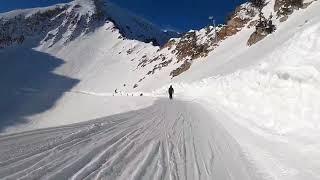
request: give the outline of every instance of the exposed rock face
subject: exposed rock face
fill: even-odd
[[[170,74],[170,76],[174,77],[179,75],[190,68],[191,64],[191,61],[200,57],[204,57],[208,55],[208,54],[214,47],[217,43],[215,40],[215,31],[213,27],[208,27],[197,31],[192,30],[186,33],[180,38],[172,39],[159,50],[153,57],[149,57],[145,56],[140,60],[138,67],[144,67],[149,64],[156,62],[157,64],[153,65],[153,69],[148,72],[147,75],[151,75],[172,63],[177,63],[182,64],[177,69],[173,70]]]
[[[172,75],[176,76],[180,74],[184,71],[190,68],[191,63],[183,63],[186,61],[192,60],[201,57],[205,57],[212,50],[213,46],[217,43],[215,40],[215,32],[213,27],[208,27],[197,31],[192,30],[186,33],[180,38],[172,39],[161,48],[153,57],[149,57],[145,56],[141,58],[138,67],[144,67],[152,63],[156,62],[157,64],[153,65],[153,69],[146,74],[148,75],[152,75],[158,70],[160,70],[165,67],[174,62],[182,65],[175,72],[171,73],[171,77]]]
[[[305,8],[311,4],[313,2],[305,3],[304,4],[304,0],[276,0],[275,2],[274,9],[277,15],[278,16],[276,17],[280,19],[280,22],[286,21],[291,14],[296,10],[300,9],[301,8]]]
[[[272,33],[276,30],[276,28],[272,21],[272,16],[270,16],[268,20],[263,17],[260,17],[260,21],[259,19],[255,27],[256,29],[254,33],[252,34],[251,35],[247,43],[248,46],[250,46],[258,42],[263,39],[268,35]]]
[[[57,5],[48,9],[38,9],[36,13],[35,10],[29,10],[31,15],[23,15],[21,14],[14,17],[11,17],[0,19],[1,28],[0,31],[0,45],[2,48],[10,46],[14,43],[18,43],[31,37],[40,41],[47,44],[49,47],[52,46],[59,41],[63,39],[62,43],[66,43],[73,40],[81,35],[94,31],[97,26],[102,26],[104,19],[104,15],[102,9],[100,8],[101,2],[98,0],[94,0],[92,1],[95,5],[92,10],[85,13],[81,13],[81,8],[83,8],[81,4],[72,3],[68,4],[61,5]]]
[[[145,57],[140,60],[138,67],[144,67],[149,64],[156,62],[161,62],[153,66],[153,70],[150,71],[146,74],[149,75],[153,74],[158,70],[169,65],[171,63],[176,63],[181,65],[170,73],[171,77],[175,77],[179,75],[188,70],[191,66],[193,60],[203,57],[205,57],[218,46],[220,42],[236,34],[243,29],[250,20],[257,14],[257,10],[251,6],[247,3],[242,5],[238,7],[235,11],[229,18],[226,25],[224,25],[215,29],[212,26],[204,28],[198,31],[193,30],[186,33],[180,38],[172,39],[160,49],[158,53],[153,57]]]
[[[160,70],[164,67],[167,67],[172,61],[172,59],[167,60],[165,59],[159,64],[154,65],[153,70],[150,71],[146,74],[149,75],[154,74],[156,70]]]
[[[260,29],[261,30],[257,30],[252,34],[251,35],[249,38],[248,42],[247,43],[248,46],[253,46],[251,45],[255,44],[263,39],[268,35],[264,30]]]
[[[78,9],[82,7],[77,8],[76,5],[68,9],[70,10],[63,13],[64,19],[62,23],[58,28],[58,33],[55,34],[51,45],[53,45],[57,42],[63,38],[63,33],[64,35],[67,31],[71,31],[71,33],[67,38],[64,43],[70,42],[78,37],[82,34],[86,34],[93,31],[98,27],[103,25],[104,15],[101,9],[96,6],[95,10],[91,13],[82,14],[78,13]],[[50,38],[48,35],[46,39],[47,42]],[[98,3],[98,0],[93,2]]]
[[[273,22],[273,17],[272,12],[270,15],[268,19],[264,16],[263,9],[266,4],[265,5],[264,3],[259,6],[255,6],[255,7],[258,12],[258,17],[259,19],[252,21],[251,21],[247,27],[250,28],[255,27],[255,31],[251,34],[247,42],[247,45],[250,46],[260,41],[270,34],[274,32],[276,29],[276,27]]]
[[[181,74],[189,69],[190,69],[191,65],[191,62],[189,61],[184,61],[184,63],[178,68],[174,70],[170,73],[170,76],[175,77]]]
[[[191,67],[192,61],[198,58],[207,56],[210,51],[214,50],[217,45],[223,40],[227,39],[227,38],[236,34],[256,15],[257,11],[248,4],[245,4],[238,7],[235,11],[229,18],[226,25],[220,27],[215,30],[211,27],[205,29],[206,33],[201,33],[201,29],[198,34],[205,34],[201,36],[197,35],[197,32],[193,31],[188,33],[176,44],[177,58],[177,62],[184,61],[184,63],[179,67],[171,72],[170,76],[174,77],[179,75],[186,71]]]
[[[211,44],[213,41],[211,38],[210,41],[202,43],[197,43],[199,37],[197,35],[195,31],[193,31],[186,33],[186,34],[176,45],[176,49],[177,53],[176,53],[178,61],[179,62],[184,60],[185,58],[196,59],[196,58],[206,56],[209,51],[209,48]],[[210,34],[209,30],[208,28],[206,34]]]
[[[276,0],[274,6],[274,12],[275,10],[277,16],[275,17],[281,22],[282,22],[286,21],[293,12],[301,8],[305,8],[310,5],[313,1],[306,3],[302,2],[305,0]],[[256,31],[251,35],[247,43],[249,47],[250,46],[256,43],[265,38],[268,34],[272,33],[275,29],[275,27],[272,22],[272,15],[270,16],[268,20],[264,17],[262,13],[260,13],[260,20],[254,21],[250,23],[249,27],[255,26],[256,27]]]
[[[4,48],[16,43],[20,44],[24,42],[24,40],[30,36],[45,36],[49,29],[58,27],[62,22],[63,18],[59,14],[63,12],[68,7],[62,6],[43,12],[39,12],[34,14],[27,18],[21,15],[16,16],[11,19],[6,19],[4,18],[0,19],[0,48]],[[55,18],[52,20],[53,17],[57,17]]]
[[[229,37],[234,35],[240,31],[250,20],[251,19],[241,19],[237,17],[228,22],[228,24],[222,27],[218,31],[218,37],[219,41],[222,40],[224,40]]]
[[[233,15],[230,16],[228,21],[226,25],[222,27],[218,30],[218,38],[219,40],[223,40],[229,37],[234,35],[240,31],[241,31],[244,26],[257,14],[257,10],[249,5],[250,4],[245,4],[243,5],[238,7]]]
[[[275,12],[281,13],[278,11],[282,9],[284,10],[286,9],[289,10],[292,14],[292,12],[294,9],[298,9],[302,7],[303,5],[303,0],[276,0],[275,3],[274,8]],[[287,12],[289,13],[288,10]]]
[[[247,27],[249,29],[253,27],[257,26],[257,25],[259,22],[259,20],[254,20],[250,22]]]

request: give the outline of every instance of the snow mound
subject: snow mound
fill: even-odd
[[[290,78],[301,82],[310,81],[320,82],[319,76],[320,66],[320,51],[319,53],[320,45],[320,23],[315,24],[310,26],[311,27],[301,29],[296,32],[295,35],[286,42],[279,48],[269,56],[265,59],[271,60],[261,65],[261,69],[268,71],[273,71],[278,74],[282,77],[286,79]]]

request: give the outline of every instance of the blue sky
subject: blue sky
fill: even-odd
[[[227,15],[238,5],[246,1],[244,0],[111,0],[120,6],[129,10],[136,14],[141,16],[165,29],[169,29],[181,31],[186,31],[190,29],[198,29],[203,27],[209,24],[208,16],[212,16],[216,19],[218,23],[223,23],[225,20]],[[71,0],[0,0],[0,12],[3,12],[15,9],[22,8],[38,7],[42,6],[46,6],[58,3],[64,3]]]

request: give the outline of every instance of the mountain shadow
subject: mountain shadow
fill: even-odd
[[[26,117],[41,113],[53,107],[56,102],[64,93],[68,91],[80,81],[78,80],[59,75],[51,72],[56,68],[62,65],[64,61],[48,54],[25,48],[10,48],[2,52],[0,51],[0,120],[0,132],[2,132],[6,127],[18,124],[26,123]]]

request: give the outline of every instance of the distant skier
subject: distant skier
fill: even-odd
[[[170,100],[171,99],[173,98],[174,90],[172,86],[171,84],[168,90]]]

